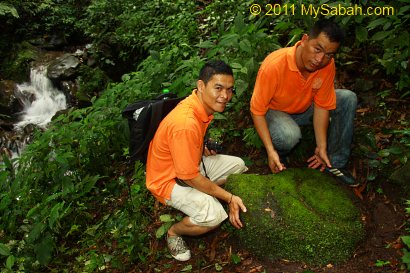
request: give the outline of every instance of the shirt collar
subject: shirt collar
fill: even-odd
[[[293,71],[298,72],[299,70],[296,64],[296,51],[297,47],[301,45],[301,41],[298,41],[288,52],[287,54],[288,66],[291,71]]]
[[[214,116],[212,115],[208,116],[204,107],[199,98],[197,94],[197,89],[194,89],[192,92],[192,96],[196,106],[196,112],[201,120],[202,121],[205,123],[209,123],[213,118]]]

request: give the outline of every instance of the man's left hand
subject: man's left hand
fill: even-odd
[[[320,171],[324,171],[324,170],[326,167],[331,168],[331,166],[329,158],[328,158],[326,150],[323,149],[319,149],[318,146],[315,150],[315,154],[306,161],[309,163],[307,167],[315,169],[320,168]]]

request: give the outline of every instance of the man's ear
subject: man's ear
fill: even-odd
[[[308,34],[304,34],[301,39],[301,43],[303,47],[304,45],[309,39],[309,38]]]
[[[203,93],[205,90],[205,84],[202,80],[198,80],[197,82],[197,86],[198,92]]]

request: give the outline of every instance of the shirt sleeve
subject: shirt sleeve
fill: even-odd
[[[276,73],[273,69],[268,69],[260,69],[257,76],[252,96],[250,103],[250,108],[251,112],[255,115],[259,115],[260,116],[265,115],[269,108],[270,102],[275,93],[277,86],[277,81],[275,81],[275,77]]]
[[[314,98],[314,104],[321,108],[328,110],[332,110],[336,108],[336,96],[334,86],[335,70],[335,66],[334,61],[321,71],[323,82],[315,93]]]
[[[196,131],[191,129],[183,129],[177,131],[173,133],[169,142],[171,155],[173,162],[175,170],[176,176],[181,179],[190,179],[194,178],[199,175],[199,161],[202,155],[203,138],[201,135],[199,130]]]

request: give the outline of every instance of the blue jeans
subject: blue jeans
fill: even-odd
[[[333,167],[338,168],[342,168],[346,166],[350,155],[350,150],[353,134],[354,121],[357,104],[357,98],[355,93],[349,90],[341,89],[336,89],[336,109],[330,111],[330,121],[328,130],[327,147],[328,156]],[[299,126],[311,124],[313,115],[313,103],[304,113],[298,114],[289,114],[275,110],[268,110],[266,117],[273,145],[281,156],[288,154],[295,145],[299,142],[302,137],[301,130]]]

